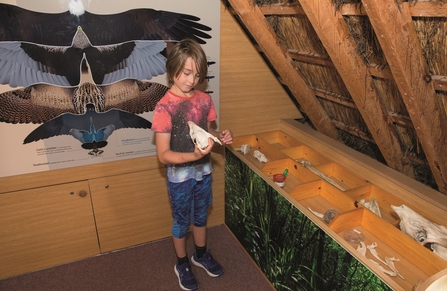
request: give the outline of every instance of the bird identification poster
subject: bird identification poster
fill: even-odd
[[[205,83],[196,88],[211,95],[218,113],[219,112],[220,1],[201,0],[172,0],[168,1],[142,0],[113,1],[105,0],[0,0],[0,132],[2,136],[0,145],[1,177],[156,155],[154,136],[151,128],[154,106],[168,89],[165,71],[165,60],[170,48],[175,42],[185,38],[193,38],[201,44],[208,58],[208,72]]]

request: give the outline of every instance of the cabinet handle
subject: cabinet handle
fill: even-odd
[[[109,187],[109,185],[107,184],[104,186],[107,190]]]
[[[79,196],[82,197],[86,197],[87,196],[87,192],[85,190],[81,190],[79,193]]]

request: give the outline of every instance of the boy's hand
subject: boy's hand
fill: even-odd
[[[221,131],[219,134],[219,139],[225,144],[231,144],[233,140],[232,132],[229,130],[228,129]]]
[[[211,152],[212,149],[214,144],[214,140],[212,138],[208,138],[208,146],[203,149],[200,149],[197,145],[195,146],[194,155],[199,159]]]

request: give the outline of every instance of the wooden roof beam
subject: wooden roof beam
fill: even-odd
[[[407,2],[401,3],[401,8],[407,9],[412,17],[445,17],[447,14],[447,5],[443,2],[440,1],[436,2],[424,2],[423,0],[419,0],[416,4],[411,4]],[[366,15],[366,12],[362,4],[343,4],[340,9],[340,13],[343,15]]]
[[[376,90],[371,76],[368,72],[368,68],[360,57],[356,51],[356,46],[340,13],[334,13],[334,7],[332,1],[322,0],[301,0],[299,1],[314,29],[319,37],[351,95],[372,136],[381,152],[385,160],[389,166],[411,177],[414,177],[414,169],[409,165],[403,165],[402,161],[405,155],[402,149],[402,146],[395,128]]]
[[[264,54],[280,76],[283,84],[287,86],[309,118],[312,123],[318,131],[334,139],[338,139],[338,132],[325,111],[315,96],[313,92],[307,85],[299,73],[292,64],[292,60],[285,50],[280,44],[280,42],[275,33],[259,8],[252,0],[227,0],[258,44]]]
[[[289,49],[287,51],[292,59],[298,61],[303,62],[320,65],[325,66],[329,66],[333,67],[333,64],[330,58],[321,55],[316,53],[307,52]]]
[[[368,135],[357,128],[349,125],[347,125],[342,122],[341,122],[334,119],[332,121],[335,125],[339,129],[344,131],[359,138],[369,142],[373,144],[375,144],[375,141],[368,136],[370,135]]]
[[[433,82],[427,82],[426,77],[428,70],[420,45],[416,45],[419,41],[407,5],[399,9],[395,0],[361,0],[387,60],[397,86],[400,92],[425,154],[440,192],[447,193],[447,157],[445,149],[447,142],[447,120],[437,101]]]
[[[291,15],[304,14],[304,12],[300,5],[292,4],[276,4],[272,5],[260,6],[259,7],[261,11],[264,15]]]
[[[337,94],[321,90],[322,89],[314,89],[315,93],[315,95],[326,100],[345,106],[350,108],[354,108],[357,109],[356,105],[355,104],[352,100]]]

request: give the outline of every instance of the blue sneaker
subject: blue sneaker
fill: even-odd
[[[176,264],[174,268],[175,273],[179,279],[179,284],[181,288],[181,289],[189,291],[198,289],[198,283],[191,269],[191,266],[189,262],[187,262],[180,265]]]
[[[191,262],[195,265],[202,268],[206,271],[209,276],[214,277],[218,277],[222,275],[224,271],[222,266],[216,261],[214,259],[209,251],[206,252],[202,257],[203,258],[198,258],[195,251],[194,250],[194,254],[191,258]]]

